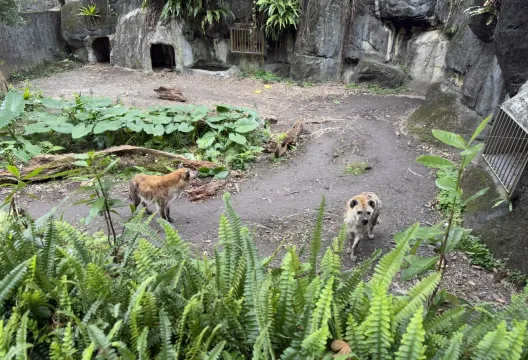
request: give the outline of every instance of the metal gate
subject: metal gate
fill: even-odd
[[[487,137],[483,153],[483,156],[499,180],[506,190],[509,196],[512,195],[523,173],[528,161],[528,130],[512,116],[510,112],[503,106],[499,110],[495,117],[493,126]]]
[[[230,29],[230,38],[231,52],[234,53],[256,54],[265,55],[265,48],[266,44],[263,30],[260,30],[250,24],[233,24]]]

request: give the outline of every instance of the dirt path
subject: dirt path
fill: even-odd
[[[287,243],[301,246],[310,240],[317,208],[322,196],[326,197],[325,238],[327,244],[337,233],[342,221],[342,214],[345,203],[351,196],[362,191],[375,191],[384,203],[384,210],[381,216],[382,222],[375,230],[376,238],[372,241],[365,240],[359,247],[359,260],[364,259],[376,248],[382,248],[385,252],[391,249],[393,235],[418,221],[422,223],[434,223],[437,215],[425,206],[435,195],[434,180],[427,170],[415,163],[419,145],[399,132],[399,124],[421,102],[420,98],[404,96],[379,96],[352,94],[339,85],[304,88],[273,84],[271,89],[264,89],[262,83],[248,79],[242,80],[179,76],[171,73],[147,75],[137,72],[110,67],[88,66],[80,69],[33,81],[32,85],[48,96],[68,95],[80,91],[98,96],[120,98],[128,105],[145,106],[168,102],[157,99],[153,89],[160,85],[178,86],[191,103],[244,105],[254,107],[264,116],[275,116],[278,120],[277,129],[286,129],[297,119],[306,120],[310,134],[305,136],[304,143],[289,159],[275,165],[264,159],[248,172],[248,179],[239,185],[240,192],[233,195],[233,205],[246,224],[256,232],[256,239],[262,255],[270,255],[284,238]],[[221,197],[200,203],[192,203],[183,197],[174,203],[171,212],[182,237],[209,253],[217,238],[218,221],[223,208]],[[81,197],[74,192],[76,184],[64,182],[30,186],[28,191],[37,195],[36,201],[27,198],[22,201],[32,215],[39,216],[68,195],[73,195],[61,209],[66,220],[76,223],[87,214],[87,207],[72,204]],[[497,301],[496,297],[509,300],[509,288],[499,283],[493,283],[485,273],[476,271],[483,274],[471,280],[476,288],[475,299]],[[345,175],[346,163],[367,161],[373,168],[365,174],[359,176]],[[467,296],[468,290],[460,273],[454,272],[447,282],[452,291]],[[126,183],[116,186],[116,195],[122,199],[126,199]],[[460,256],[455,260],[466,274],[470,273],[466,259]],[[101,229],[101,223],[95,223],[90,229]],[[354,266],[347,258],[345,262],[346,267]]]

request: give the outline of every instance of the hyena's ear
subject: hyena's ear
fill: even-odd
[[[358,201],[354,199],[354,201],[353,199],[350,203],[350,207],[353,208],[358,204]]]
[[[376,206],[375,201],[371,200],[368,202],[369,206],[370,206],[374,209]]]

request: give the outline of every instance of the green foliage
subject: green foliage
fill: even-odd
[[[257,2],[258,10],[266,15],[266,34],[273,40],[278,40],[283,31],[290,29],[296,29],[299,23],[301,14],[298,0],[258,0]]]
[[[4,24],[10,26],[19,26],[24,24],[24,20],[23,20],[18,11],[19,5],[17,0],[0,0],[0,24]]]
[[[392,95],[405,93],[409,91],[408,87],[402,86],[395,88],[388,88],[381,86],[378,84],[371,84],[365,85],[352,82],[345,85],[345,88],[349,90],[358,90],[365,91],[369,93],[380,95]]]
[[[468,8],[463,12],[469,16],[472,16],[484,14],[488,14],[488,18],[485,24],[489,25],[493,23],[496,19],[498,15],[498,9],[500,6],[500,0],[487,0],[480,6],[472,6]]]
[[[357,162],[353,163],[348,163],[345,168],[345,174],[352,175],[356,176],[364,174],[371,168],[369,164],[365,162]]]
[[[45,141],[54,145],[54,151],[60,147],[70,151],[76,151],[125,144],[158,148],[168,151],[193,150],[198,158],[222,163],[237,168],[246,168],[263,150],[259,145],[267,140],[263,128],[263,124],[257,113],[251,109],[218,105],[212,109],[202,106],[193,105],[152,107],[145,111],[113,103],[110,99],[76,96],[73,101],[47,98],[36,98],[25,101],[18,91],[10,91],[6,97],[0,111],[0,136],[2,132],[10,136],[11,154],[24,161],[44,151],[42,147],[33,143]]]
[[[294,246],[287,248],[279,268],[271,267],[269,259],[260,258],[250,232],[244,227],[230,203],[230,196],[225,194],[225,211],[220,220],[217,245],[213,258],[193,256],[187,245],[167,221],[158,220],[165,238],[136,217],[125,224],[123,246],[117,255],[104,239],[83,234],[70,225],[47,216],[26,226],[16,219],[5,224],[0,231],[0,351],[1,359],[25,358],[42,352],[44,358],[59,359],[156,359],[322,359],[332,355],[328,345],[335,339],[344,339],[351,347],[357,359],[422,359],[426,358],[473,359],[489,354],[498,359],[519,359],[527,356],[526,332],[528,289],[512,298],[511,304],[501,311],[449,302],[443,291],[437,295],[440,300],[426,304],[440,278],[440,273],[433,272],[402,294],[391,294],[388,288],[401,267],[412,240],[425,234],[417,224],[396,236],[397,247],[381,259],[370,281],[364,280],[379,252],[355,269],[342,271],[341,259],[346,232],[343,228],[320,259],[322,216],[317,222],[309,261],[304,264]],[[319,214],[325,214],[323,202]]]
[[[96,19],[100,17],[100,12],[97,8],[97,4],[90,4],[92,5],[84,6],[80,7],[80,9],[78,15],[79,16],[85,17],[91,19],[94,23]]]
[[[149,7],[155,11],[161,8],[160,18],[163,20],[167,20],[173,17],[179,19],[184,19],[189,22],[199,22],[201,25],[203,33],[206,26],[210,27],[221,23],[221,20],[230,17],[235,17],[229,8],[225,7],[223,1],[207,0],[143,0],[142,7],[145,8]]]

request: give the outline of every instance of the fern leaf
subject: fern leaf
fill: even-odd
[[[172,345],[172,340],[171,342],[172,334],[172,329],[170,321],[166,312],[162,309],[160,312],[160,326],[161,346],[160,351],[157,358],[161,360],[172,360],[178,358],[177,354]]]
[[[189,255],[189,247],[187,243],[182,240],[177,230],[167,221],[163,219],[159,218],[157,220],[158,222],[164,230],[165,234],[165,247],[168,249],[169,253],[178,258],[182,259],[186,259]]]
[[[124,316],[124,320],[125,324],[128,323],[129,318],[132,311],[137,312],[140,303],[143,295],[145,293],[147,286],[154,280],[154,276],[146,279],[140,284],[131,297],[127,311]]]
[[[460,358],[461,354],[461,349],[463,337],[464,334],[462,332],[458,332],[452,337],[447,345],[447,346],[442,352],[442,356],[441,360],[456,360]]]
[[[423,328],[423,306],[420,305],[415,311],[415,315],[411,319],[405,333],[402,338],[400,347],[396,354],[395,360],[425,360],[425,348],[424,344],[425,338],[425,331]]]
[[[176,346],[176,350],[175,355],[178,359],[181,351],[183,340],[187,333],[186,328],[187,323],[187,319],[189,315],[194,308],[199,302],[197,295],[194,295],[189,301],[184,308],[183,313],[180,320],[177,331],[177,335],[178,339]]]
[[[28,269],[28,262],[26,261],[21,263],[9,272],[0,282],[0,311],[3,307],[3,303],[8,299],[8,297],[13,290],[18,287],[25,275]]]
[[[404,232],[396,236],[397,247],[381,258],[374,270],[375,273],[371,280],[371,284],[379,284],[386,288],[389,286],[397,272],[401,269],[402,262],[409,248],[409,241],[415,237],[419,224],[415,224]]]
[[[389,350],[391,347],[393,340],[393,336],[391,331],[390,301],[386,291],[385,284],[382,282],[376,285],[372,290],[372,296],[369,314],[361,326],[365,330],[366,342],[373,359],[390,359]]]
[[[42,255],[39,257],[41,260],[40,268],[45,270],[45,274],[48,279],[52,278],[54,275],[54,271],[56,260],[56,243],[58,238],[53,219],[49,219],[48,226],[44,236],[44,246],[42,250]]]
[[[92,343],[83,351],[82,356],[82,360],[91,360],[93,356],[93,352],[95,351],[95,345],[96,344]]]
[[[403,298],[404,301],[400,302],[393,310],[396,323],[398,324],[413,314],[434,291],[440,282],[441,278],[441,273],[436,272],[423,279],[408,291],[408,296]]]
[[[219,343],[212,349],[212,350],[208,352],[204,359],[209,360],[218,360],[220,357],[225,346],[226,342],[227,341],[223,341]]]
[[[345,336],[346,341],[355,352],[362,357],[366,358],[368,354],[368,349],[365,343],[365,337],[361,328],[352,313],[349,313],[347,321],[347,326]]]
[[[522,354],[525,340],[527,321],[518,321],[514,320],[514,323],[512,329],[507,336],[508,344],[503,354],[502,353],[503,358],[511,360],[517,360],[521,359]]]
[[[203,339],[205,335],[205,334],[209,329],[209,327],[205,327],[200,333],[197,338],[193,340],[192,344],[186,354],[185,358],[190,360],[196,358],[203,344]]]
[[[276,306],[275,315],[275,333],[278,338],[277,340],[282,339],[290,334],[294,326],[295,326],[293,308],[293,294],[295,283],[294,274],[295,276],[295,269],[293,268],[292,255],[293,249],[289,249],[285,254],[281,268],[282,270],[278,287],[280,291],[279,294],[279,299]]]
[[[442,314],[437,316],[430,321],[424,324],[425,329],[427,334],[436,333],[444,331],[450,329],[458,328],[461,321],[466,315],[466,310],[462,307],[458,307],[451,309],[447,310]]]
[[[60,234],[63,238],[71,241],[76,252],[78,258],[86,265],[92,261],[90,253],[85,245],[85,240],[80,232],[68,223],[64,222],[60,222],[57,227]]]
[[[136,358],[134,354],[131,350],[129,350],[125,343],[124,343],[120,341],[114,341],[116,342],[112,342],[112,346],[116,348],[118,351],[122,360],[136,360]]]
[[[33,346],[26,342],[27,337],[28,315],[28,311],[22,316],[16,335],[16,360],[27,360],[28,358],[27,349]]]
[[[148,352],[147,347],[148,343],[147,343],[149,331],[149,329],[145,327],[137,339],[136,353],[139,360],[146,360],[150,359],[150,356]]]
[[[102,330],[98,328],[95,324],[90,324],[87,328],[88,334],[92,343],[94,343],[96,347],[97,348],[102,350],[107,349],[111,346],[111,342],[109,341],[107,337]]]
[[[322,244],[322,237],[323,219],[325,207],[325,199],[323,195],[319,208],[318,214],[314,231],[310,247],[309,261],[310,265],[310,277],[312,280],[315,276],[317,271],[317,261]]]
[[[318,329],[327,324],[331,316],[331,305],[333,298],[333,286],[334,278],[330,277],[321,292],[315,308],[313,312],[311,323],[311,330],[314,331]]]
[[[495,330],[489,331],[477,345],[475,351],[473,359],[477,360],[499,360],[504,358],[501,355],[506,349],[508,345],[507,337],[506,322],[502,321]]]
[[[350,299],[351,294],[355,291],[356,286],[364,279],[367,274],[371,269],[373,264],[378,258],[381,253],[381,250],[376,250],[369,258],[350,271],[352,272],[347,272],[343,273],[342,278],[343,279],[340,283],[336,292],[336,298],[339,304],[346,304]]]

